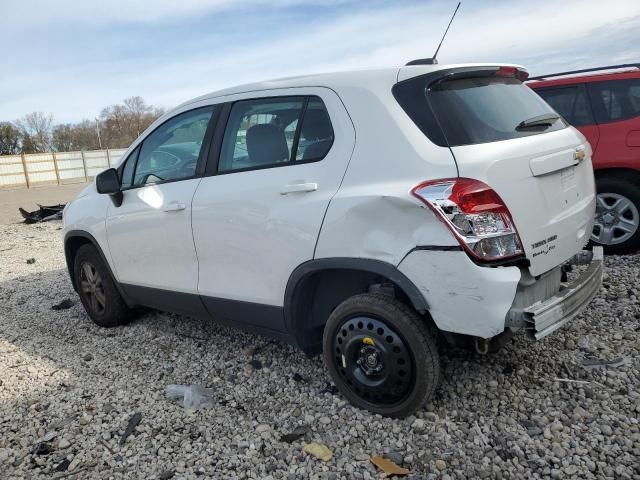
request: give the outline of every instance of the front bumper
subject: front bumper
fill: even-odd
[[[568,264],[579,265],[589,264],[587,268],[573,281],[569,283],[562,284],[558,292],[547,299],[533,303],[510,313],[512,319],[517,319],[520,324],[532,338],[538,340],[552,333],[582,312],[596,295],[602,283],[603,267],[603,252],[602,247],[593,247],[592,252],[582,252],[572,259]]]

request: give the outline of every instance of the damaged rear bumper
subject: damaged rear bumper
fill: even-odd
[[[597,293],[602,283],[603,267],[603,252],[602,247],[594,247],[592,252],[582,251],[567,263],[571,265],[589,265],[573,282],[560,284],[561,270],[554,271],[546,277],[534,283],[538,283],[542,280],[542,289],[548,291],[550,286],[557,283],[558,287],[557,292],[550,297],[527,304],[526,299],[531,300],[531,290],[536,289],[538,294],[541,290],[539,285],[526,285],[518,290],[520,302],[516,302],[508,314],[508,325],[517,328],[524,328],[529,336],[538,340],[552,333],[583,311]],[[515,306],[519,303],[523,306]]]

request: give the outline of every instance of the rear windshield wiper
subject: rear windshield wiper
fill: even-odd
[[[530,118],[521,122],[516,126],[516,130],[519,130],[533,127],[552,126],[553,122],[554,122],[560,118],[557,114],[553,113],[549,113]]]

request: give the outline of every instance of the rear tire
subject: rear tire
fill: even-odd
[[[640,188],[632,183],[615,177],[601,177],[596,181],[598,197],[597,201],[594,228],[591,238],[592,243],[603,246],[606,254],[624,254],[633,252],[640,248]]]
[[[434,333],[415,311],[396,299],[388,296],[376,294],[360,294],[347,299],[336,308],[328,319],[323,336],[323,351],[324,361],[339,391],[355,406],[388,417],[401,418],[410,415],[423,406],[434,393],[438,383],[440,372],[440,362]]]
[[[74,276],[79,296],[88,315],[96,324],[102,327],[114,327],[124,324],[130,319],[132,312],[122,298],[110,273],[99,253],[93,245],[86,244],[79,248],[74,260]]]

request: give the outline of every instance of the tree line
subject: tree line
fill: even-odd
[[[125,98],[122,104],[113,105],[103,108],[99,116],[93,120],[85,119],[77,123],[69,123],[55,124],[53,115],[40,112],[32,112],[15,121],[0,121],[0,154],[39,153],[57,151],[95,150],[106,148],[126,148],[156,119],[164,113],[163,109],[149,105],[139,96]]]

